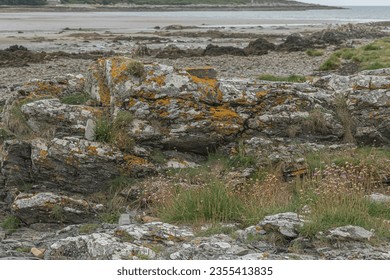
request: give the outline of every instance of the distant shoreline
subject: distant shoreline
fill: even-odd
[[[153,12],[176,11],[294,11],[317,10],[327,10],[346,9],[342,7],[328,6],[317,5],[277,6],[249,5],[120,5],[111,6],[101,5],[90,5],[86,4],[80,5],[73,4],[75,5],[57,5],[53,6],[49,5],[41,6],[0,6],[0,13],[6,13],[11,12],[15,13],[20,12],[124,12],[144,12],[149,11]]]

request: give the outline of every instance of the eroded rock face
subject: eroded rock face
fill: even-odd
[[[205,67],[203,75],[199,68],[197,72],[181,70],[176,70],[172,67],[156,64],[144,65],[144,75],[139,77],[129,74],[125,70],[133,61],[122,56],[110,59],[102,60],[93,66],[92,73],[87,82],[90,95],[115,111],[124,110],[130,111],[138,121],[134,123],[133,135],[138,141],[167,148],[175,148],[181,151],[203,153],[216,147],[236,140],[241,137],[246,139],[262,136],[301,139],[307,142],[341,142],[349,133],[360,143],[386,143],[390,140],[389,123],[390,111],[388,107],[390,82],[387,72],[367,72],[348,77],[333,75],[317,79],[312,83],[280,83],[250,80],[246,79],[220,80],[206,74],[209,69]]]
[[[287,212],[269,216],[267,216],[261,221],[259,225],[265,229],[265,231],[276,231],[288,238],[294,238],[298,236],[297,229],[303,225],[303,219],[296,214],[297,213]]]
[[[118,149],[107,144],[85,140],[73,137],[66,137],[62,139],[56,138],[52,140],[36,139],[29,141],[7,141],[3,147],[3,156],[2,173],[5,186],[9,188],[13,187],[17,187],[27,183],[41,184],[46,186],[47,190],[62,191],[72,193],[77,193],[88,194],[97,192],[106,188],[111,180],[123,174],[130,176],[143,176],[155,171],[154,166],[146,160],[131,154],[127,154],[123,153]]]
[[[138,259],[141,255],[150,258],[155,257],[155,254],[151,249],[139,246],[129,243],[120,242],[119,239],[106,233],[94,233],[90,235],[83,235],[75,237],[69,237],[52,244],[46,255],[46,259],[59,259],[82,260],[106,260],[110,259],[114,260],[125,259]]]
[[[333,239],[345,240],[354,241],[366,241],[371,239],[374,235],[374,233],[363,228],[358,226],[353,226],[350,225],[346,226],[340,227],[330,230],[328,235],[327,236],[328,238]]]
[[[14,201],[11,208],[14,215],[19,218],[22,222],[29,225],[36,223],[76,223],[76,224],[88,221],[94,219],[96,214],[96,207],[85,200],[73,198],[48,192],[42,193],[30,194],[22,193],[17,196]]]
[[[84,136],[87,122],[89,118],[95,118],[99,111],[93,108],[85,106],[69,105],[61,103],[59,99],[45,99],[25,104],[21,107],[21,111],[25,114],[28,123],[34,132],[39,133],[47,132],[56,137],[73,136]]]

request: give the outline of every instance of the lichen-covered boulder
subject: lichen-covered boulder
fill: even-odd
[[[36,223],[80,223],[95,219],[96,217],[97,207],[85,200],[56,194],[48,192],[31,194],[24,193],[20,193],[15,199],[12,205],[11,209],[14,215],[20,219],[24,223],[29,225]]]
[[[374,233],[363,228],[358,226],[347,225],[347,226],[340,227],[329,230],[327,237],[330,239],[344,240],[355,241],[366,241],[371,239],[374,235]]]
[[[155,172],[155,166],[147,160],[132,154],[123,153],[118,149],[107,144],[85,140],[73,137],[66,137],[62,139],[54,138],[53,140],[35,139],[28,141],[20,141],[12,140],[6,141],[2,151],[3,155],[3,162],[1,170],[5,186],[8,187],[17,187],[27,183],[41,184],[46,186],[48,190],[60,191],[75,193],[89,194],[104,190],[113,179],[121,175],[139,177]]]
[[[25,104],[20,108],[26,117],[27,122],[32,130],[37,133],[50,133],[52,137],[77,136],[84,136],[86,126],[88,119],[93,119],[102,113],[97,109],[91,107],[76,105],[69,105],[61,103],[59,99],[44,99]]]
[[[90,235],[83,235],[75,237],[69,237],[65,239],[61,239],[50,246],[45,255],[45,259],[59,259],[82,260],[119,260],[121,259],[125,260],[134,259],[154,258],[155,254],[151,249],[133,244],[128,242],[122,242],[116,237],[106,233],[94,233]]]
[[[282,213],[274,215],[266,216],[259,224],[259,226],[263,227],[266,232],[275,231],[281,233],[285,237],[290,238],[294,238],[298,236],[297,229],[301,226],[303,226],[304,220],[295,213],[289,212],[285,212],[287,213]]]
[[[93,66],[91,74],[87,81],[87,91],[104,105],[112,108],[114,112],[120,110],[131,111],[137,121],[133,124],[133,134],[139,141],[150,144],[153,137],[153,144],[185,151],[204,152],[222,144],[234,142],[240,137],[247,138],[259,136],[297,138],[313,142],[324,141],[351,141],[366,142],[386,143],[390,140],[389,130],[389,75],[385,70],[371,72],[367,71],[350,77],[331,75],[316,79],[311,83],[289,83],[258,81],[245,79],[217,80],[214,72],[207,67],[203,68],[177,70],[172,67],[158,64],[146,64],[139,73],[131,73],[135,61],[122,57],[116,57],[111,59],[101,60]]]

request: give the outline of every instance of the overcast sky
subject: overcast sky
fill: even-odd
[[[373,5],[380,6],[388,6],[390,5],[390,1],[388,0],[301,0],[301,2],[313,3],[318,4],[328,5],[343,6],[349,6],[347,5],[354,6],[375,6]]]

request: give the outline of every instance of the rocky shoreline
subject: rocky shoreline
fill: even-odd
[[[289,35],[271,42],[261,37],[257,39],[240,38],[240,46],[218,45],[218,55],[203,53],[196,57],[180,56],[193,50],[170,47],[171,58],[159,55],[169,47],[154,46],[149,37],[129,47],[126,38],[103,42],[111,47],[108,52],[87,52],[76,54],[33,51],[16,45],[0,52],[1,105],[0,246],[0,259],[231,259],[244,260],[269,259],[390,259],[390,243],[388,237],[389,170],[387,148],[390,142],[389,111],[390,70],[316,71],[333,50],[345,46],[358,46],[386,36],[385,27],[372,25],[348,25],[309,34]],[[229,209],[238,202],[232,198],[236,194],[249,206],[244,194],[258,198],[270,196],[283,206],[247,221],[240,215],[247,210],[236,206],[240,214],[213,223],[202,218],[192,223],[169,222],[162,213],[168,209],[158,207],[162,199],[174,204],[177,188],[190,191],[221,185],[230,193],[224,198],[229,200]],[[306,228],[315,222],[317,205],[304,199],[306,182],[314,186],[316,197],[322,197],[333,183],[331,176],[336,176],[337,185],[359,194],[358,201],[363,208],[378,209],[373,223],[363,227],[348,222],[313,232]],[[316,170],[310,164],[308,155],[340,153],[351,156],[327,166],[315,161]],[[299,74],[312,76],[301,82],[266,81],[257,76],[266,72],[281,75]],[[371,147],[361,163],[352,166],[360,146]],[[283,207],[299,192],[303,193],[297,206]],[[322,47],[324,54],[317,57],[309,56],[305,51]],[[372,152],[377,148],[384,155],[380,157]],[[231,54],[239,49],[244,52],[242,56]],[[339,199],[337,189],[332,199]]]

